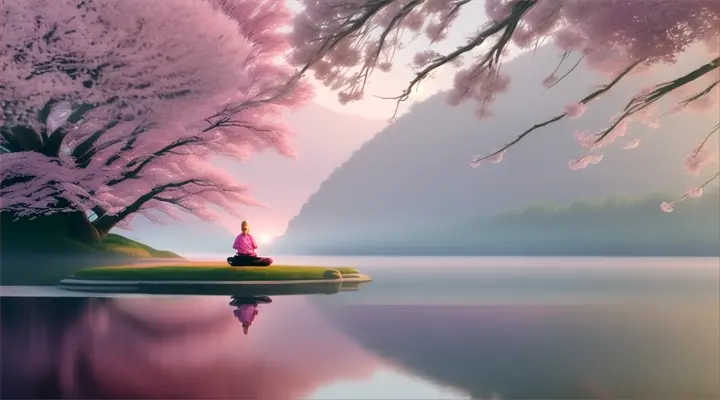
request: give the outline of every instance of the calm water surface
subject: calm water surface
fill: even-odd
[[[720,399],[720,259],[694,259],[412,258],[286,258],[282,263],[357,265],[375,280],[358,291],[328,296],[280,296],[258,307],[258,313],[246,336],[227,296],[142,296],[84,297],[50,288],[2,288],[1,317],[2,362],[0,388],[3,398],[310,399],[596,399]]]

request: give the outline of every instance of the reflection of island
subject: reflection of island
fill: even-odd
[[[237,321],[228,311],[228,297],[192,297],[183,298],[126,298],[104,299],[70,298],[3,298],[0,303],[2,322],[0,336],[1,365],[0,398],[200,398],[204,399],[235,398],[276,399],[306,398],[317,389],[334,381],[368,377],[379,361],[325,323],[302,296],[275,299],[271,308],[264,310],[262,323],[252,327],[256,334],[245,336],[237,334]]]
[[[247,335],[250,327],[253,323],[259,312],[258,309],[258,305],[262,303],[264,304],[268,304],[272,302],[271,298],[267,296],[231,296],[232,299],[230,303],[231,306],[236,307],[233,311],[233,315],[241,322],[244,334]]]

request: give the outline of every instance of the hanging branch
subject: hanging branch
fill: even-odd
[[[432,72],[483,44],[489,38],[502,31],[502,35],[489,51],[477,68],[478,69],[491,67],[498,62],[500,56],[512,37],[512,35],[524,15],[537,3],[537,0],[520,0],[513,4],[513,8],[508,16],[502,20],[493,24],[482,31],[466,44],[457,48],[456,50],[444,56],[438,58],[418,72],[405,89],[400,95],[392,97],[387,97],[375,96],[382,99],[396,100],[396,106],[392,118],[396,118],[400,103],[407,100],[410,96],[414,88]]]
[[[563,119],[567,116],[567,112],[565,112],[544,122],[536,124],[522,133],[513,140],[502,147],[498,150],[488,155],[481,157],[477,157],[473,159],[472,163],[476,164],[480,162],[497,156],[504,152],[511,147],[517,144],[527,136],[536,130]],[[640,60],[632,64],[624,70],[614,79],[611,82],[582,99],[579,103],[584,105],[588,103],[610,90],[638,65],[640,64]]]

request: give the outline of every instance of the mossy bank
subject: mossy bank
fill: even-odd
[[[159,250],[120,235],[110,234],[98,241],[90,244],[73,239],[62,225],[48,218],[41,221],[18,223],[14,222],[6,215],[2,215],[2,230],[0,234],[0,285],[54,285],[60,279],[78,269],[99,266],[116,265],[140,259],[183,259],[177,254],[169,251]]]

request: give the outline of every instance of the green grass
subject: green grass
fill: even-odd
[[[146,245],[116,234],[109,234],[101,242],[92,244],[79,242],[67,236],[68,228],[66,219],[61,215],[53,215],[31,219],[16,220],[13,216],[6,213],[0,213],[0,245],[3,254],[29,255],[43,254],[50,255],[87,256],[124,256],[134,258],[183,258],[176,254],[168,251],[158,250]]]
[[[322,280],[324,272],[328,270],[336,270],[343,274],[358,274],[356,269],[349,267],[285,266],[255,267],[237,267],[223,266],[216,263],[209,264],[179,265],[133,266],[101,267],[81,269],[75,272],[73,277],[79,279],[112,280],[187,280],[210,281],[270,281],[293,280]]]
[[[122,255],[140,258],[181,258],[180,256],[170,251],[158,250],[144,244],[116,234],[108,234],[108,236],[98,245],[94,247],[97,251]]]

